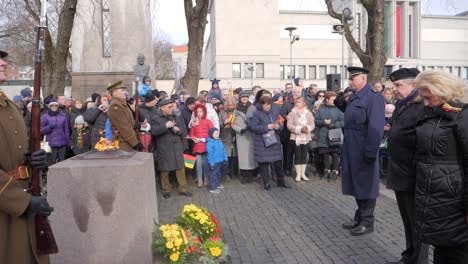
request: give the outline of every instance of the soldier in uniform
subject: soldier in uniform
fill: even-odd
[[[112,97],[110,106],[107,115],[109,118],[111,123],[111,127],[113,131],[119,131],[119,143],[120,149],[127,151],[133,150],[142,151],[144,146],[138,141],[137,133],[135,132],[136,128],[135,121],[133,116],[132,111],[127,103],[126,98],[126,87],[122,85],[123,83],[122,81],[118,81],[107,88],[108,92]]]
[[[352,235],[361,235],[372,232],[374,227],[374,211],[376,203],[376,199],[379,193],[379,164],[378,160],[379,152],[379,147],[383,134],[385,124],[384,105],[384,99],[382,95],[372,90],[371,85],[367,83],[367,76],[368,70],[360,67],[348,67],[350,82],[353,92],[350,97],[344,115],[344,139],[342,151],[342,192],[346,195],[351,195],[355,197],[358,208],[355,213],[353,221],[343,223],[343,228],[350,230]]]
[[[35,218],[36,214],[47,216],[53,211],[44,197],[38,196],[32,196],[25,191],[28,187],[29,175],[28,171],[31,166],[42,169],[46,166],[46,155],[43,150],[37,151],[31,155],[26,155],[28,147],[26,127],[23,118],[15,104],[0,90],[0,137],[3,141],[0,145],[0,188],[0,263],[10,264],[26,264],[37,263],[39,264],[48,263],[48,255],[38,255],[36,251]],[[9,55],[0,49],[0,83],[3,83],[6,79],[7,62],[3,59]]]

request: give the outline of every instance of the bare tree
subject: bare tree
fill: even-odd
[[[385,0],[360,0],[360,2],[367,12],[368,24],[366,35],[366,45],[365,50],[359,45],[351,32],[349,22],[344,19],[344,35],[351,48],[356,54],[365,68],[369,69],[368,79],[370,83],[381,80],[382,73],[387,59],[384,47],[384,10]],[[328,10],[329,15],[334,18],[342,22],[342,14],[336,12],[333,8],[332,0],[325,0]]]
[[[184,76],[181,80],[182,86],[189,91],[190,94],[198,94],[198,87],[200,76],[202,56],[203,52],[205,27],[208,22],[207,17],[209,4],[209,0],[195,0],[195,7],[192,0],[184,0],[184,5],[187,28],[189,37],[188,46],[187,68]]]
[[[153,50],[155,65],[155,70],[156,74],[155,78],[158,79],[165,80],[174,78],[174,67],[172,57],[171,48],[172,50],[172,45],[167,35],[162,32],[158,32],[155,37],[153,44]]]

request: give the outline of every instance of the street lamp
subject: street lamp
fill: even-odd
[[[341,89],[344,89],[344,78],[345,74],[344,69],[344,42],[345,24],[346,20],[352,20],[352,11],[348,8],[344,8],[344,1],[346,0],[342,0],[342,20],[341,18],[342,29],[341,33],[342,37],[342,56],[341,75]]]
[[[289,71],[292,71],[292,45],[295,41],[299,41],[300,36],[298,35],[293,35],[293,31],[297,29],[296,27],[288,27],[283,30],[289,31],[290,45],[290,58]],[[293,83],[293,77],[294,77],[293,73],[291,73],[291,83]]]
[[[249,65],[247,69],[251,72],[250,76],[251,74],[251,86],[250,86],[252,89],[253,85],[253,73],[254,67],[253,69],[253,64],[250,65],[250,67]]]

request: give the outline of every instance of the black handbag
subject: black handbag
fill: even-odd
[[[341,128],[337,128],[335,129],[329,129],[328,134],[329,142],[329,146],[339,146],[343,144],[343,134]]]
[[[273,145],[278,143],[277,139],[275,134],[276,134],[274,130],[269,130],[268,132],[262,135],[264,144],[265,147],[269,147]]]

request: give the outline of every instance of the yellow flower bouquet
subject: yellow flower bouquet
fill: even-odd
[[[188,229],[194,232],[202,241],[206,241],[210,237],[216,235],[217,227],[215,223],[212,219],[210,212],[205,208],[197,206],[193,204],[188,204],[190,205],[185,205],[182,213],[177,219],[178,224],[184,228]]]
[[[190,259],[194,259],[199,256],[197,256],[194,254],[189,254],[188,247],[194,247],[190,241],[191,237],[189,232],[187,230],[183,230],[182,227],[177,224],[167,224],[159,227],[155,232],[155,237],[153,241],[152,247],[154,251],[163,253],[166,258],[173,264],[186,263],[190,262]]]

